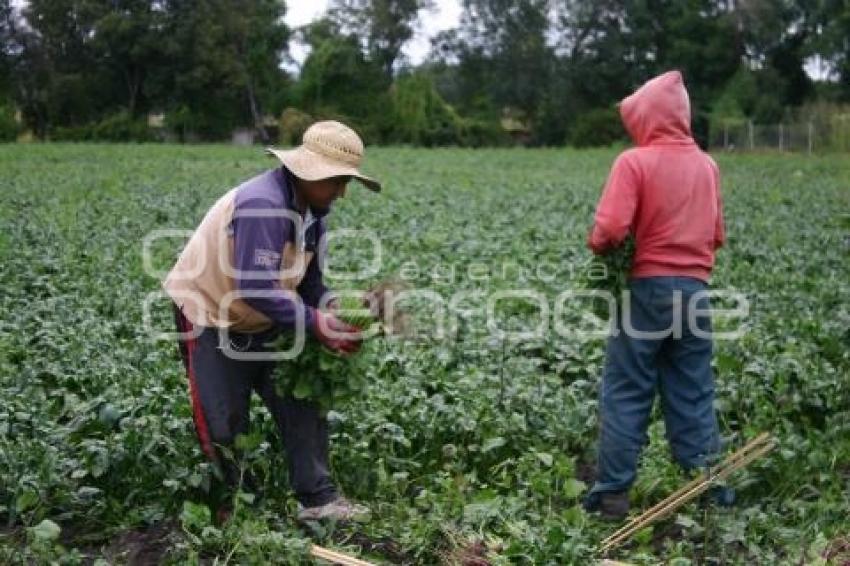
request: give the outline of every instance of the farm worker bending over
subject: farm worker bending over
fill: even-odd
[[[585,501],[585,507],[614,519],[626,515],[629,507],[628,490],[635,479],[639,455],[647,439],[646,433],[657,389],[660,393],[667,436],[675,460],[687,470],[702,467],[719,452],[719,432],[713,405],[715,390],[711,364],[712,344],[707,291],[716,251],[725,241],[718,166],[693,142],[689,97],[680,73],[673,71],[654,78],[621,102],[619,109],[623,123],[636,146],[617,157],[598,205],[588,243],[593,252],[600,255],[620,245],[631,234],[635,239],[636,248],[629,280],[630,304],[624,300],[624,311],[617,319],[617,333],[609,338],[600,395],[600,428],[597,481]],[[731,503],[732,491],[723,490],[713,493],[722,501]],[[688,313],[697,317],[691,324]]]
[[[271,375],[273,360],[246,360],[264,353],[265,343],[284,330],[298,330],[339,354],[353,353],[360,347],[353,330],[321,306],[329,303],[317,251],[326,229],[325,218],[335,200],[345,195],[348,181],[353,177],[375,192],[381,185],[358,170],[365,149],[356,132],[339,122],[317,122],[305,132],[302,145],[290,151],[270,150],[283,164],[239,185],[220,198],[208,212],[163,284],[174,303],[178,330],[184,334],[179,346],[188,376],[194,422],[201,446],[231,487],[240,481],[239,469],[232,457],[236,436],[248,432],[249,402],[252,390],[257,392],[274,418],[285,446],[290,483],[300,504],[299,520],[335,519],[348,520],[363,518],[368,510],[339,496],[328,470],[328,427],[316,405],[277,395]]]

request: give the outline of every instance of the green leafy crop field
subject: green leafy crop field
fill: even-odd
[[[20,145],[0,149],[0,563],[191,562],[304,563],[309,540],[381,563],[434,564],[583,564],[597,558],[596,545],[617,527],[583,513],[578,504],[592,473],[596,422],[596,393],[604,352],[603,339],[551,331],[556,323],[568,329],[594,325],[591,306],[572,301],[557,310],[556,297],[579,281],[590,256],[583,243],[600,188],[614,155],[613,151],[376,149],[369,152],[366,169],[387,183],[379,196],[353,185],[332,216],[331,227],[371,231],[381,242],[381,261],[368,282],[332,278],[334,287],[363,287],[374,279],[401,274],[411,287],[428,291],[412,306],[418,338],[380,342],[357,367],[367,383],[362,395],[330,412],[333,473],[345,493],[372,506],[372,522],[354,527],[299,528],[272,420],[258,402],[253,411],[253,433],[241,440],[246,465],[260,478],[260,494],[240,493],[233,520],[220,526],[207,503],[212,471],[201,455],[192,427],[186,380],[173,342],[153,340],[143,321],[145,299],[160,286],[153,272],[167,270],[182,242],[178,236],[150,240],[150,266],[143,263],[143,242],[153,229],[192,230],[218,195],[273,164],[259,150],[214,146]],[[741,292],[750,302],[741,337],[716,342],[715,359],[721,428],[732,449],[763,430],[777,436],[779,448],[732,478],[740,499],[729,511],[692,502],[672,517],[640,533],[612,556],[631,563],[838,563],[847,559],[850,530],[850,160],[845,156],[720,155],[729,243],[719,254],[713,287]],[[488,296],[509,290],[530,290],[545,298],[547,331],[525,341],[500,340],[484,322]],[[659,501],[686,480],[670,460],[660,418],[655,421],[632,499],[636,511]],[[338,273],[371,264],[375,245],[353,235],[330,243],[331,264]],[[523,330],[541,323],[541,307],[521,298],[498,302],[499,327]],[[167,303],[151,299],[150,326],[171,332]],[[452,321],[442,336],[435,332],[441,311]]]

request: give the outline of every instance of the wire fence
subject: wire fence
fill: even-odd
[[[768,150],[809,153],[822,152],[850,152],[850,115],[839,115],[828,121],[809,121],[763,125],[755,124],[751,121],[738,121],[721,123],[713,128],[709,139],[711,147],[723,149],[727,151],[763,151]]]

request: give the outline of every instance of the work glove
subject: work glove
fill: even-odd
[[[313,319],[313,333],[318,341],[335,354],[348,355],[355,353],[360,349],[361,341],[359,329],[347,324],[336,317],[333,313],[317,310]]]

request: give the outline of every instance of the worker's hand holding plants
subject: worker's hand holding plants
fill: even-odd
[[[319,342],[335,354],[346,355],[354,354],[360,349],[361,341],[360,330],[354,326],[340,320],[334,313],[316,309],[314,318],[313,331],[314,335]]]
[[[401,283],[391,280],[377,284],[364,293],[349,291],[341,293],[327,304],[326,309],[315,309],[311,330],[316,340],[305,344],[300,354],[294,359],[277,365],[275,372],[276,386],[280,395],[316,402],[323,413],[359,395],[375,375],[377,350],[381,348],[382,338],[406,335],[408,326],[408,312],[395,306],[395,300],[405,288]],[[292,336],[284,333],[271,347],[277,352],[292,349]]]

